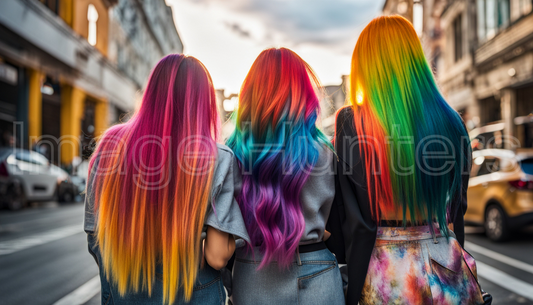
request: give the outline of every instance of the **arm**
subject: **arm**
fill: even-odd
[[[249,243],[249,238],[246,229],[238,204],[234,198],[235,193],[234,160],[233,153],[226,147],[219,147],[219,152],[213,185],[213,189],[211,205],[208,210],[205,222],[206,227],[206,240],[204,246],[205,255],[208,263],[215,269],[220,269],[224,267],[233,254],[235,247],[235,238],[240,238]]]
[[[330,237],[324,240],[330,252],[334,253],[337,259],[338,263],[342,264],[346,264],[345,248],[344,241],[344,236],[342,228],[342,220],[345,218],[341,218],[341,212],[340,210],[344,208],[341,196],[338,190],[338,178],[335,182],[336,188],[336,192],[335,196],[326,225],[326,232],[330,233]],[[326,237],[326,234],[323,236]]]
[[[453,220],[453,230],[460,245],[464,247],[465,234],[464,231],[464,215],[467,210],[467,195],[468,185],[472,163],[472,154],[469,141],[465,141],[467,142],[462,144],[465,145],[464,153],[467,157],[467,163],[463,165],[462,182],[462,188],[460,193],[457,198],[454,202],[457,206],[455,208],[455,214]]]
[[[224,268],[229,260],[232,256],[235,250],[235,240],[233,236],[227,233],[218,230],[208,225],[207,231],[207,235],[204,246],[204,251],[206,260],[208,264],[212,267],[217,270]]]
[[[332,212],[333,215],[337,214],[337,219],[335,220],[330,217],[330,221],[336,221],[340,223],[345,251],[345,258],[348,265],[348,281],[347,304],[357,304],[360,298],[365,281],[368,267],[376,239],[377,225],[372,218],[366,184],[364,165],[357,141],[357,134],[355,130],[353,111],[351,107],[342,109],[337,117],[336,126],[335,147],[340,160],[337,164],[336,187],[336,198],[334,204],[337,210]],[[333,222],[328,229],[334,227]],[[338,233],[332,231],[332,236]]]

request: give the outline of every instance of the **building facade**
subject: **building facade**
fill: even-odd
[[[331,137],[334,135],[335,129],[335,124],[336,114],[337,110],[343,107],[347,102],[348,97],[349,79],[349,75],[343,75],[341,78],[341,83],[338,85],[330,85],[322,87],[322,97],[320,103],[321,112],[320,119],[320,124],[322,129],[325,134]]]
[[[439,85],[447,101],[460,112],[473,135],[484,132],[484,126],[491,125],[493,129],[510,139],[501,143],[498,147],[514,148],[519,147],[533,147],[533,21],[532,0],[422,0],[422,29],[420,36],[426,55],[433,69]],[[384,9],[384,15],[390,11]],[[407,12],[414,11],[408,8]]]
[[[336,114],[337,110],[346,105],[349,75],[343,75],[341,78],[341,84],[337,85],[329,85],[321,87],[320,106],[320,116],[317,121],[317,123],[322,130],[327,136],[332,137],[334,134]],[[238,105],[238,93],[233,93],[229,94],[225,93],[224,89],[217,89],[216,92],[217,105],[221,120],[221,138],[224,142],[233,132],[235,128],[234,119],[232,116],[237,109]]]
[[[10,145],[10,134],[15,146],[39,150],[54,163],[68,167],[91,141],[119,119],[120,114],[133,111],[141,89],[153,64],[165,54],[182,51],[183,47],[174,25],[171,11],[164,0],[0,0],[0,131],[3,145]]]

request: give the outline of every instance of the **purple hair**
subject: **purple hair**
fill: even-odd
[[[264,50],[258,57],[252,66],[243,84],[240,94],[236,128],[227,143],[233,150],[239,163],[243,176],[242,192],[237,197],[253,246],[259,246],[264,256],[260,268],[272,261],[277,261],[280,267],[286,267],[291,263],[305,228],[304,218],[301,210],[300,193],[318,159],[318,150],[316,146],[320,143],[329,144],[328,140],[317,128],[315,124],[319,110],[319,99],[317,95],[318,81],[309,65],[290,49],[281,48]]]

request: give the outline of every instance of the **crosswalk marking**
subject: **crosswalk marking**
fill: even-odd
[[[93,297],[100,291],[100,276],[96,276],[87,282],[73,291],[56,302],[52,305],[81,305],[89,301]]]
[[[527,272],[533,274],[533,266],[519,260],[506,256],[502,254],[472,243],[465,240],[465,247],[467,250],[471,250],[478,253],[508,265]]]
[[[72,225],[74,226],[63,227],[39,233],[25,237],[19,238],[13,240],[3,241],[0,242],[0,255],[5,255],[10,254],[33,247],[57,240],[76,234],[83,232],[82,225]]]
[[[518,279],[507,274],[493,267],[479,261],[477,261],[477,271],[479,276],[493,283],[528,299],[533,301],[533,296],[531,293],[533,290],[533,285]]]

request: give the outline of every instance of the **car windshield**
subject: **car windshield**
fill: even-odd
[[[478,171],[477,176],[480,176],[500,171],[500,160],[497,158],[485,158]]]
[[[527,158],[529,159],[525,159],[520,162],[522,170],[527,174],[529,175],[533,175],[533,158]]]

